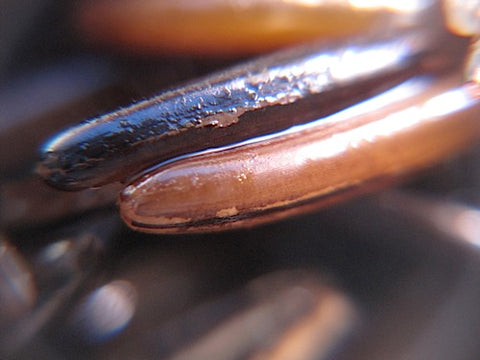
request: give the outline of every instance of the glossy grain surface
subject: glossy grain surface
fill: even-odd
[[[324,203],[328,197],[381,179],[404,175],[434,163],[459,151],[480,138],[480,124],[478,120],[480,101],[473,96],[472,86],[459,87],[459,74],[440,79],[416,78],[367,101],[316,122],[295,128],[273,136],[234,147],[186,158],[159,168],[156,174],[151,174],[127,187],[120,196],[120,209],[125,222],[135,229],[150,232],[204,231],[246,226],[272,220],[290,213],[301,211],[301,206],[309,207]]]
[[[67,130],[52,138],[42,147],[42,160],[38,171],[50,184],[63,189],[72,190],[101,185],[114,181],[122,180],[161,161],[183,154],[224,145],[285,129],[295,124],[308,122],[353,104],[400,81],[411,74],[422,71],[432,65],[428,60],[439,44],[439,34],[431,28],[388,36],[384,34],[366,35],[340,42],[330,43],[322,42],[277,53],[227,70],[175,90],[165,92],[153,98],[85,122]],[[438,55],[437,66],[451,56]],[[448,43],[448,38],[441,41]],[[357,91],[360,86],[364,91]]]

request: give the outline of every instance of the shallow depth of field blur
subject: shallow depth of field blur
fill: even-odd
[[[0,359],[344,359],[436,359],[477,359],[479,351],[480,310],[480,144],[465,154],[459,154],[406,180],[401,185],[306,215],[251,229],[196,235],[146,235],[129,230],[119,218],[115,202],[121,185],[115,184],[78,193],[66,193],[50,188],[34,173],[39,145],[48,137],[71,124],[129,104],[172,86],[243,60],[268,48],[265,44],[250,47],[251,32],[263,27],[260,15],[251,19],[251,29],[246,18],[238,19],[238,46],[221,51],[222,34],[214,22],[197,34],[219,38],[188,53],[189,44],[175,39],[186,25],[173,21],[179,28],[171,28],[173,40],[161,48],[149,47],[147,37],[136,48],[123,32],[87,27],[112,19],[101,13],[109,10],[108,1],[101,1],[94,13],[87,13],[96,2],[39,0],[3,0],[0,7]],[[292,35],[284,45],[275,34],[261,38],[274,40],[272,48],[288,45],[309,34],[314,24],[306,10],[286,19],[300,23],[305,16],[305,27],[282,31]],[[133,3],[139,8],[149,1],[122,2],[133,20],[143,12],[129,10]],[[218,10],[219,26],[228,26],[227,15]],[[367,20],[358,17],[358,24],[349,23],[353,30]],[[130,22],[127,29],[149,29]]]

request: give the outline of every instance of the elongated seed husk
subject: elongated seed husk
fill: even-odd
[[[461,86],[461,73],[450,76],[415,78],[364,102],[312,123],[297,127],[272,136],[250,141],[236,146],[191,156],[159,167],[156,172],[134,182],[120,194],[120,212],[127,224],[138,230],[157,233],[172,232],[209,231],[253,225],[329,204],[331,198],[353,191],[365,191],[371,183],[402,176],[430,165],[459,152],[480,139],[480,123],[478,119],[480,103],[477,86],[470,84]]]
[[[457,60],[457,53],[450,51],[440,56],[440,61],[430,62],[430,56],[437,49],[439,32],[433,26],[392,35],[372,34],[334,43],[322,42],[274,54],[214,75],[131,106],[82,123],[55,136],[42,147],[38,171],[50,184],[62,189],[75,190],[122,180],[157,163],[176,156],[204,149],[222,146],[257,136],[276,132],[297,124],[311,121],[353,104],[379,91],[397,84],[409,76],[445,62],[449,57]],[[442,38],[442,49],[447,48],[448,38]]]

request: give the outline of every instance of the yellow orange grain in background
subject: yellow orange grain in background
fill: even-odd
[[[92,41],[146,54],[195,55],[206,56],[231,56],[257,53],[324,36],[343,36],[363,31],[380,17],[381,12],[370,9],[360,9],[347,0],[149,0],[98,0],[84,3],[77,12],[79,30]]]

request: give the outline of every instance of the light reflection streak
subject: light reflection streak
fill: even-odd
[[[43,161],[37,170],[53,184],[65,184],[68,189],[81,188],[89,185],[99,185],[144,171],[147,167],[165,160],[164,145],[166,137],[189,131],[213,125],[220,127],[233,126],[238,122],[248,121],[248,117],[242,118],[243,114],[282,105],[288,105],[326,91],[334,91],[338,88],[385,74],[395,73],[413,62],[422,54],[426,39],[423,34],[406,33],[393,38],[382,39],[368,44],[346,42],[343,46],[332,46],[318,43],[318,48],[302,48],[293,52],[278,53],[269,58],[232,69],[232,76],[227,72],[213,76],[209,80],[188,86],[181,92],[173,90],[115,112],[85,122],[59,133],[45,143],[41,149]],[[232,137],[231,143],[249,137],[240,131]],[[175,150],[169,150],[170,156],[181,155],[181,145],[176,145]],[[205,142],[198,142],[190,151],[201,150]],[[131,158],[120,162],[119,151]],[[258,134],[267,132],[259,127]],[[223,145],[227,141],[219,141],[218,145]],[[211,147],[218,143],[212,140]],[[149,151],[144,151],[148,143]]]
[[[421,109],[420,117],[427,119],[432,118],[433,122],[435,117],[445,116],[465,108],[472,104],[472,100],[464,88],[457,88],[439,95],[427,101]]]
[[[415,46],[411,38],[406,37],[401,41],[394,41],[368,47],[364,49],[351,46],[344,51],[339,52],[331,51],[314,55],[291,63],[273,67],[266,71],[262,69],[249,75],[246,79],[233,79],[228,85],[231,89],[244,91],[248,87],[247,82],[259,87],[255,91],[256,98],[250,103],[242,99],[237,108],[244,112],[250,107],[254,108],[259,107],[259,103],[266,103],[271,105],[292,103],[305,96],[322,92],[337,82],[349,83],[356,79],[369,76],[385,69],[400,67],[412,53]],[[47,153],[53,152],[67,144],[78,142],[79,147],[86,145],[90,137],[100,136],[107,137],[123,129],[122,123],[117,124],[117,129],[113,130],[111,120],[106,124],[92,120],[61,132],[42,145],[41,151]],[[147,118],[155,118],[160,115],[156,114],[158,104],[146,108],[146,102],[141,109]],[[269,88],[276,88],[276,92],[270,92]],[[121,110],[117,114],[121,114],[125,110]],[[285,93],[279,90],[285,88]]]
[[[478,247],[480,247],[480,210],[476,209],[465,209],[455,216],[453,222],[454,226],[454,230],[465,239],[469,242]]]
[[[56,242],[49,245],[43,250],[39,256],[40,260],[45,263],[52,263],[60,259],[64,256],[72,249],[73,245],[71,240],[62,240],[57,242]]]
[[[349,2],[352,7],[362,10],[379,10],[386,9],[393,12],[410,14],[408,13],[414,13],[426,8],[432,4],[434,0],[350,0]]]
[[[395,44],[395,46],[382,46],[374,47],[366,51],[359,52],[353,48],[346,51],[341,55],[336,63],[331,67],[330,71],[333,78],[340,80],[347,80],[357,76],[374,73],[378,70],[382,69],[386,66],[391,66],[399,63],[401,58],[402,59],[406,58],[411,50],[411,44],[406,43],[404,44]]]
[[[423,216],[427,216],[427,220],[431,222],[438,230],[456,239],[473,245],[478,248],[480,245],[480,209],[451,201],[449,202],[437,201],[421,198],[418,201],[425,214]]]
[[[129,282],[121,280],[115,280],[101,287],[90,294],[86,300],[80,307],[76,313],[75,322],[85,339],[92,342],[100,342],[105,341],[116,335],[124,329],[129,323],[135,312],[136,306],[137,291]]]
[[[244,216],[243,223],[274,219],[287,213],[293,205],[321,199],[315,206],[325,200],[327,195],[352,189],[368,182],[407,174],[435,163],[477,140],[479,132],[477,111],[479,103],[470,84],[459,86],[457,74],[438,78],[427,78],[406,83],[373,99],[370,103],[354,106],[347,110],[349,117],[341,112],[311,123],[280,132],[269,138],[255,139],[248,143],[238,144],[211,152],[198,153],[166,167],[159,166],[155,172],[133,182],[128,190],[120,195],[120,210],[125,221],[136,229],[157,232],[214,228],[216,219],[229,220],[228,227],[243,224],[234,217]],[[267,210],[273,210],[279,212],[271,217]],[[261,212],[267,215],[262,218],[257,214]]]
[[[188,327],[190,322],[202,321],[208,323],[211,317],[210,313],[216,313],[221,307],[223,314],[221,323],[216,320],[214,326],[209,326],[207,331],[203,330],[193,337],[194,341],[185,344],[167,359],[172,360],[240,359],[263,360],[277,359],[290,360],[326,359],[331,357],[336,347],[347,339],[359,322],[358,310],[355,303],[344,294],[331,287],[323,287],[321,281],[311,277],[307,272],[293,272],[275,273],[258,278],[248,285],[244,291],[249,296],[242,296],[244,292],[222,298],[215,302],[203,305],[178,320],[175,325],[183,324]],[[162,330],[169,334],[170,323]]]
[[[413,215],[415,218],[425,222],[439,231],[455,240],[461,241],[479,248],[480,246],[480,208],[463,204],[463,203],[450,200],[439,200],[428,197],[410,193],[406,191],[391,191],[381,196],[381,204],[385,207],[400,212]]]
[[[421,123],[438,121],[443,117],[471,106],[474,101],[469,95],[465,88],[461,87],[443,93],[428,100],[423,104],[407,108],[390,114],[381,120],[369,123],[347,132],[335,134],[329,139],[302,148],[295,156],[296,163],[332,157],[340,154],[351,148],[356,148],[363,142],[373,142],[382,137],[387,137],[415,126]],[[389,104],[415,96],[422,87],[427,88],[429,82],[425,81],[421,83],[409,82],[370,100],[329,117],[324,121],[337,122],[349,118],[364,116],[367,110],[371,112],[379,111]]]
[[[354,116],[359,116],[367,114],[399,101],[405,100],[413,97],[419,94],[426,89],[432,82],[431,77],[425,77],[409,80],[383,93],[332,115],[307,123],[293,126],[285,130],[241,141],[234,144],[221,147],[212,148],[193,153],[175,157],[162,162],[147,169],[134,178],[139,178],[143,175],[156,170],[168,164],[199,155],[207,154],[224,151],[234,147],[241,147],[275,139],[295,134],[300,132],[313,130],[319,126],[327,125],[330,123],[336,123],[350,119]],[[333,156],[336,152],[332,149],[325,149],[326,155],[329,151]]]
[[[0,235],[0,328],[5,324],[5,320],[17,317],[31,308],[35,303],[37,299],[37,291],[32,272],[23,256],[12,246],[3,240]]]
[[[471,81],[477,84],[480,84],[480,38],[471,45],[465,66],[465,78],[469,81]]]

